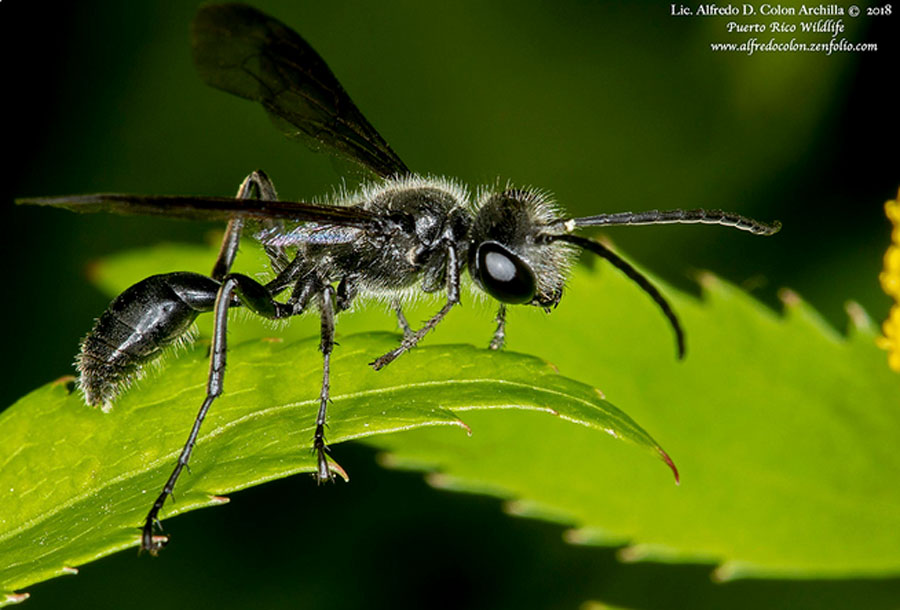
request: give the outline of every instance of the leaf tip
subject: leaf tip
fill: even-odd
[[[398,468],[403,463],[395,454],[388,452],[380,452],[376,454],[375,459],[377,464],[385,468],[394,469]]]
[[[6,593],[3,601],[6,604],[17,604],[25,601],[30,597],[30,593]]]
[[[77,387],[77,377],[70,375],[63,375],[49,384],[53,387],[63,386],[67,394],[70,395],[76,391]]]
[[[664,462],[671,470],[674,476],[676,485],[680,485],[680,475],[678,470],[676,466],[670,456],[661,448],[657,446],[657,450],[661,458]]]
[[[801,297],[795,292],[788,288],[781,288],[778,292],[778,297],[787,309],[795,308],[801,304]]]
[[[607,530],[595,527],[579,527],[564,531],[562,536],[564,541],[570,544],[582,546],[619,546],[627,543],[627,539],[623,539],[620,535],[614,534]]]
[[[76,381],[76,377],[72,375],[63,375],[52,382],[51,385],[55,386],[72,384]]]
[[[590,536],[581,528],[571,528],[564,531],[562,535],[564,542],[575,545],[586,545],[590,543]]]
[[[725,562],[714,569],[710,575],[711,580],[716,583],[724,583],[735,579],[742,571],[740,565],[736,562]]]
[[[619,561],[623,563],[637,563],[647,558],[649,554],[648,550],[645,546],[638,544],[633,544],[635,545],[626,546],[620,549],[616,552],[616,556]]]
[[[503,512],[511,516],[521,517],[525,517],[529,516],[529,509],[528,504],[520,500],[511,500],[503,503],[502,508]]]
[[[709,290],[718,284],[718,278],[712,272],[700,270],[694,273],[694,280],[705,290]]]
[[[518,498],[506,501],[502,505],[503,511],[510,516],[535,519],[558,524],[565,526],[571,525],[573,518],[571,514],[565,510],[545,504],[539,501]]]
[[[849,320],[851,332],[867,334],[871,335],[875,333],[875,325],[863,307],[858,303],[854,301],[849,301],[845,303],[844,308]]]
[[[431,472],[433,473],[427,473],[424,478],[427,484],[437,489],[453,490],[452,479],[443,473]]]

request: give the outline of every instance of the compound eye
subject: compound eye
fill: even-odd
[[[480,282],[487,293],[501,302],[511,304],[520,304],[532,301],[536,292],[536,283],[534,275],[528,266],[520,259],[502,246],[494,242],[485,242],[479,246],[477,256]]]

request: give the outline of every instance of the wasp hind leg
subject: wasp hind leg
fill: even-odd
[[[159,514],[167,498],[172,495],[176,483],[182,471],[187,465],[198,436],[202,424],[213,402],[223,391],[225,370],[227,355],[227,319],[228,309],[235,304],[234,298],[257,314],[272,319],[279,319],[295,314],[295,306],[275,301],[265,286],[246,276],[239,274],[230,274],[225,276],[217,294],[214,307],[215,317],[206,396],[197,414],[189,435],[179,455],[175,466],[163,488],[146,517],[142,528],[141,549],[155,555],[168,541],[167,537],[153,537],[154,528],[159,526]]]
[[[269,288],[246,276],[230,273],[239,245],[244,223],[242,218],[233,218],[228,223],[219,253],[208,281],[217,284],[214,302],[205,305],[204,311],[215,311],[215,318],[206,396],[198,412],[187,440],[167,481],[146,517],[142,529],[140,549],[154,555],[167,544],[168,538],[163,536],[153,537],[154,527],[159,526],[159,514],[167,498],[172,495],[176,481],[187,464],[198,436],[201,425],[215,399],[222,393],[227,349],[227,312],[230,307],[241,303],[259,315],[274,319],[293,315],[303,308],[295,303],[283,304],[275,301]],[[274,185],[263,171],[253,171],[242,183],[237,194],[238,199],[256,198],[266,200],[276,200],[277,196]],[[283,253],[269,253],[273,264]]]

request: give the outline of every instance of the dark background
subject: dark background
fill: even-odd
[[[849,40],[880,43],[877,54],[712,54],[708,42],[746,39],[724,33],[725,18],[674,18],[665,3],[475,2],[298,3],[269,1],[256,4],[301,32],[326,59],[364,113],[414,170],[454,176],[472,185],[507,179],[548,189],[574,214],[679,207],[720,207],[785,224],[776,238],[736,242],[725,230],[671,227],[618,230],[611,237],[646,268],[691,291],[690,272],[706,268],[742,285],[775,308],[778,287],[797,291],[841,330],[845,325],[844,303],[856,299],[879,321],[891,305],[876,283],[890,231],[881,207],[900,187],[900,149],[896,105],[897,17],[845,19]],[[285,199],[307,199],[327,192],[341,177],[329,160],[281,137],[257,107],[204,87],[192,70],[187,33],[196,2],[83,2],[57,5],[8,0],[0,2],[4,162],[0,193],[6,259],[3,405],[70,370],[77,342],[109,300],[86,283],[87,264],[109,253],[165,241],[200,241],[214,226],[122,217],[82,217],[59,211],[12,207],[13,197],[102,191],[230,195],[250,169],[266,168]],[[125,553],[84,567],[81,575],[31,587],[30,607],[72,606],[73,599],[90,599],[93,607],[232,605],[279,607],[573,607],[590,598],[636,607],[775,607],[845,607],[862,598],[880,608],[899,590],[897,582],[759,582],[712,585],[708,566],[622,566],[610,550],[566,546],[559,526],[505,517],[497,500],[433,491],[418,476],[380,470],[368,449],[347,447],[340,461],[355,474],[353,484],[317,488],[306,478],[290,479],[238,494],[226,508],[194,513],[166,524],[178,541],[158,561]]]

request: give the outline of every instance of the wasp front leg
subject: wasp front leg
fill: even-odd
[[[402,331],[405,339],[414,334],[414,331],[410,325],[403,311],[402,306],[399,300],[395,299],[391,304],[396,316],[398,325]]]
[[[506,331],[505,333],[506,323],[506,318],[507,308],[505,304],[500,304],[495,320],[497,325],[489,346],[490,349],[495,350],[500,350],[505,345]]]
[[[460,302],[460,271],[458,254],[454,244],[450,242],[446,243],[447,260],[446,266],[447,274],[447,300],[444,306],[418,330],[409,334],[406,334],[398,347],[376,359],[371,365],[375,370],[379,370],[416,345],[419,341],[439,324],[451,309]]]

